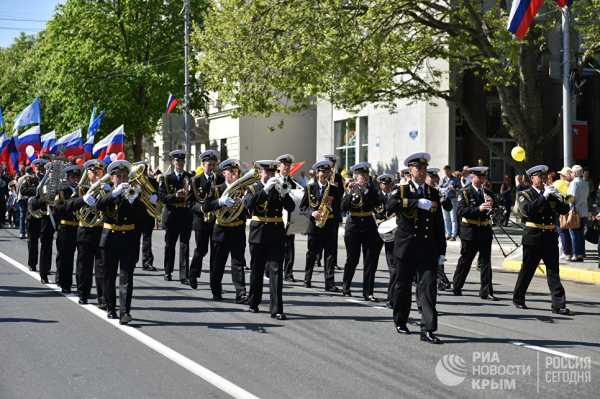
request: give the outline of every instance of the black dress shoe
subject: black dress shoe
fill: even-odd
[[[186,277],[186,279],[181,279],[180,282],[182,285],[189,285],[189,281]]]
[[[157,269],[153,266],[145,266],[144,265],[143,270],[148,271],[156,271]]]
[[[172,281],[172,278],[170,274],[166,274],[165,276],[164,274],[164,280],[167,281]]]
[[[40,282],[44,284],[49,284],[48,278],[46,277],[40,277]]]
[[[379,302],[379,300],[375,297],[373,296],[375,295],[370,295],[364,299],[367,301],[374,302]]]
[[[342,295],[345,297],[346,296],[351,297],[352,295],[350,290],[343,289],[342,291]]]
[[[491,301],[499,301],[499,298],[491,294],[488,295],[484,297],[481,297],[481,299]]]
[[[405,334],[410,334],[410,331],[405,323],[403,323],[396,326],[396,330],[398,333]]]
[[[119,324],[124,325],[128,324],[132,319],[131,315],[127,313],[120,315],[120,317]]]
[[[195,277],[190,277],[189,282],[190,287],[193,289],[197,289],[198,285],[197,278]]]
[[[295,278],[292,276],[288,277],[286,277],[285,276],[284,281],[289,282],[296,282]]]
[[[453,289],[453,295],[458,296],[462,296],[462,290],[460,289]]]
[[[386,302],[385,306],[387,307],[385,308],[392,309],[393,309],[392,303],[388,301],[389,302]]]
[[[236,297],[235,303],[238,304],[247,304],[248,299],[246,295],[242,295],[238,297]]]
[[[305,280],[304,285],[304,287],[307,288],[311,288],[311,282],[306,282]]]
[[[82,304],[87,304],[88,302],[86,298],[79,298],[78,303],[84,305]]]
[[[34,271],[33,272],[37,271],[37,270],[36,266],[30,266],[30,271]]]
[[[276,314],[271,314],[271,318],[274,318],[278,320],[286,320],[287,318],[285,314],[283,313],[278,313]]]
[[[105,310],[107,309],[107,305],[105,303],[101,303],[101,302],[97,304],[97,307],[101,310]]]
[[[116,311],[112,310],[114,311],[109,311],[107,314],[107,318],[110,319],[117,319],[119,318],[116,312]]]
[[[442,342],[433,332],[427,331],[423,331],[425,332],[421,332],[421,338],[420,336],[421,341],[427,342],[433,344],[441,344]]]
[[[552,313],[562,315],[570,315],[571,313],[569,309],[567,308],[552,308]]]
[[[257,313],[259,312],[259,308],[257,307],[250,306],[248,310],[251,313]]]
[[[223,299],[222,295],[213,295],[213,300],[216,301],[223,301]]]
[[[68,294],[72,293],[71,289],[69,288],[65,288],[61,289],[61,292],[64,294]]]
[[[519,309],[526,309],[524,310],[528,309],[528,308],[525,303],[513,302],[514,306]]]
[[[335,293],[340,292],[340,289],[336,286],[331,286],[333,287],[329,287],[324,290],[328,292],[333,292]]]

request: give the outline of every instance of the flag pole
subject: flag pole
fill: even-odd
[[[563,80],[562,84],[563,106],[563,150],[564,166],[569,166],[573,164],[572,137],[571,95],[570,78],[571,69],[570,66],[570,22],[569,7],[565,5],[562,10],[563,58]]]

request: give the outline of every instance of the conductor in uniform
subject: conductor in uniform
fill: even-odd
[[[210,272],[210,286],[214,299],[218,301],[222,300],[222,280],[227,259],[231,254],[231,271],[232,281],[236,291],[236,303],[241,304],[247,303],[246,287],[244,270],[245,262],[246,235],[245,233],[246,221],[248,214],[244,207],[234,221],[223,221],[219,213],[217,215],[211,238],[212,242]],[[238,160],[229,159],[219,163],[219,169],[225,178],[224,182],[214,187],[203,207],[204,212],[220,212],[235,205],[240,206],[231,196],[222,196],[226,189],[239,179],[240,167]],[[239,197],[237,201],[242,201]]]
[[[486,176],[488,168],[484,166],[468,168],[472,177],[471,184],[465,187],[458,195],[458,203],[457,216],[460,221],[459,235],[461,239],[461,252],[453,278],[453,293],[458,296],[462,295],[462,290],[476,254],[479,253],[480,274],[480,289],[479,294],[480,298],[493,301],[497,300],[493,291],[491,262],[492,228],[490,213],[493,206],[493,193],[485,188]]]
[[[119,318],[119,324],[128,324],[132,319],[130,312],[133,288],[133,278],[135,263],[139,253],[139,243],[136,247],[136,239],[135,224],[143,220],[146,210],[139,198],[140,190],[129,185],[128,180],[131,167],[130,162],[123,160],[112,161],[106,172],[111,176],[112,189],[110,193],[99,198],[95,198],[91,192],[84,195],[84,200],[88,205],[97,207],[104,214],[104,220],[100,243],[105,271],[105,296],[107,307],[107,315],[109,319]],[[116,292],[115,281],[118,273],[119,277],[119,317],[116,312]]]
[[[331,182],[332,164],[329,160],[323,160],[315,163],[312,168],[316,171],[316,178],[307,185],[301,205],[301,210],[310,214],[308,230],[304,285],[311,289],[313,269],[318,255],[324,251],[324,274],[325,290],[331,292],[339,292],[339,288],[335,284],[335,269],[337,238],[339,224],[336,218],[340,211],[342,195],[342,188],[335,185]]]
[[[192,196],[193,229],[195,236],[195,242],[196,246],[193,255],[190,268],[190,286],[195,289],[197,286],[197,280],[201,275],[203,259],[211,248],[211,253],[209,259],[209,265],[212,265],[212,239],[215,222],[215,217],[213,212],[209,212],[203,208],[208,197],[216,185],[221,185],[224,181],[223,176],[215,174],[219,155],[217,151],[211,149],[203,152],[200,156],[204,172],[196,176],[191,180]]]
[[[274,176],[280,162],[272,160],[264,160],[255,162],[256,167],[260,168],[260,181],[248,187],[243,202],[251,217],[249,238],[251,261],[250,291],[248,296],[249,312],[257,313],[262,299],[263,279],[265,267],[270,271],[270,309],[271,317],[280,320],[285,320],[286,316],[283,310],[282,292],[283,282],[283,260],[285,231],[283,221],[283,209],[292,212],[296,206],[289,194],[289,187],[284,185]]]
[[[284,241],[284,280],[287,281],[295,282],[293,274],[293,270],[295,258],[295,234],[286,234]],[[279,171],[279,175],[291,190],[299,188],[299,184],[289,175],[291,167],[295,160],[294,156],[290,154],[283,154],[275,159],[280,162],[278,170]]]
[[[387,211],[395,213],[397,220],[394,254],[396,261],[397,272],[393,286],[392,297],[394,320],[397,333],[410,334],[407,324],[411,307],[412,287],[413,279],[416,273],[418,301],[422,308],[421,329],[421,341],[437,344],[442,342],[435,334],[437,323],[436,297],[437,293],[436,279],[438,263],[445,252],[446,242],[439,192],[425,183],[427,166],[431,156],[427,153],[416,153],[406,158],[404,164],[410,168],[411,179],[396,187],[387,204]]]
[[[346,222],[344,239],[347,253],[347,258],[344,271],[342,292],[344,296],[351,296],[351,283],[360,257],[360,253],[362,248],[364,263],[362,293],[365,301],[379,302],[374,295],[375,273],[377,269],[379,251],[377,226],[373,214],[380,204],[379,196],[376,188],[369,176],[370,163],[362,162],[352,166],[350,170],[353,176],[353,180],[349,182],[342,201],[342,211],[349,214]]]
[[[175,260],[175,246],[179,238],[179,279],[182,284],[188,284],[189,254],[189,243],[192,225],[192,213],[189,206],[190,174],[184,170],[186,153],[182,150],[174,150],[169,153],[173,169],[170,173],[163,175],[159,184],[159,197],[165,206],[163,217],[163,223],[165,230],[164,277],[165,281],[172,281],[172,276]]]
[[[556,230],[556,220],[559,214],[566,214],[569,210],[569,206],[562,198],[555,187],[551,185],[545,187],[548,169],[547,165],[537,165],[526,171],[531,180],[531,187],[518,193],[517,200],[520,212],[524,219],[525,225],[522,238],[523,252],[523,259],[521,268],[519,272],[513,295],[513,302],[516,307],[522,309],[527,309],[525,298],[528,287],[541,259],[545,263],[547,281],[550,291],[552,303],[551,308],[553,313],[564,315],[571,314],[566,305],[565,291],[561,283],[559,272],[559,260],[558,237]]]

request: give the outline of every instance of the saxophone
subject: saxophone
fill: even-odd
[[[319,228],[323,228],[328,220],[329,216],[332,211],[332,209],[329,203],[329,192],[332,185],[329,181],[324,192],[320,203],[318,209],[318,211],[321,215],[319,219],[315,221],[315,225]]]

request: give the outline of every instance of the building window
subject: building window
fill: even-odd
[[[488,180],[495,185],[501,183],[504,175],[511,175],[513,171],[511,166],[506,161],[505,159],[498,154],[508,154],[513,146],[515,145],[515,141],[511,139],[497,138],[490,138],[490,141],[496,153],[490,151],[490,167],[488,175]]]
[[[368,117],[364,116],[365,117],[353,118],[334,122],[334,138],[335,152],[338,159],[338,167],[347,170],[353,165],[359,162],[368,161]]]

